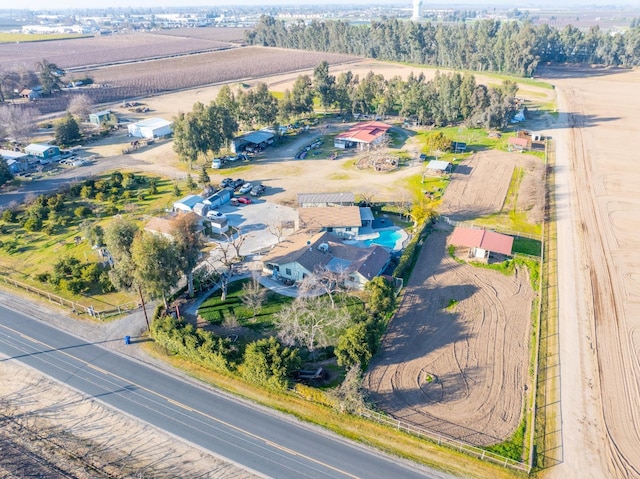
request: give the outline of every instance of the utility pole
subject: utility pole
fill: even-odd
[[[141,302],[147,326],[147,330],[150,330],[150,326],[148,318],[145,304],[142,292],[141,287],[142,286],[138,285],[138,290],[140,297]]]

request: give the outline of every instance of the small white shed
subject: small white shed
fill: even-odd
[[[128,132],[130,136],[134,137],[152,139],[154,138],[168,136],[172,134],[172,128],[173,122],[160,118],[152,118],[128,125]]]

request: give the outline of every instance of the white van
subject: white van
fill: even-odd
[[[214,158],[212,161],[212,165],[210,166],[214,169],[220,169],[222,166],[222,160],[219,158]]]

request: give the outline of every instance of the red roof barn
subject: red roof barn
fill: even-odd
[[[460,227],[456,227],[454,230],[449,242],[455,246],[461,246],[470,248],[469,255],[478,258],[488,258],[491,252],[507,255],[512,255],[513,237],[486,230]]]
[[[386,136],[387,132],[392,126],[382,122],[372,121],[358,124],[349,130],[339,134],[335,138],[334,143],[334,147],[339,148],[352,148],[356,147],[363,149],[366,147],[380,143]]]

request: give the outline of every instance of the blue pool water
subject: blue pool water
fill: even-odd
[[[373,244],[379,245],[390,249],[394,249],[397,241],[402,238],[401,230],[384,230],[379,232],[379,237],[363,241],[367,247]]]

